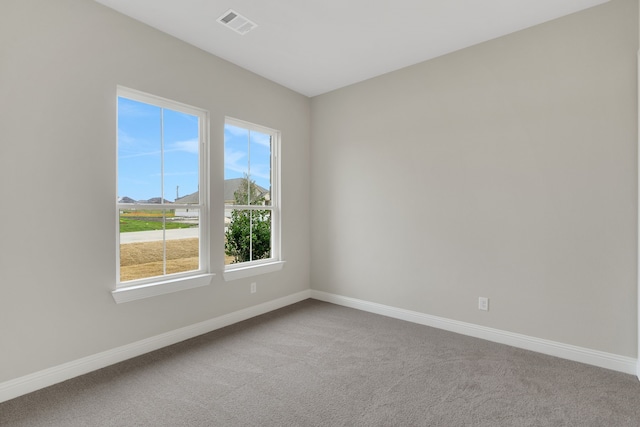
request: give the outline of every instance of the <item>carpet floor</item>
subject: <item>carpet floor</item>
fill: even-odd
[[[0,404],[0,426],[416,426],[640,426],[640,382],[632,376],[314,300],[307,300],[288,307],[203,335]]]

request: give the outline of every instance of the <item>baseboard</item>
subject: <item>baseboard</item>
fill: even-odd
[[[132,358],[233,324],[310,298],[310,291],[307,290],[231,313],[136,342],[73,361],[5,382],[0,384],[0,403],[55,384],[114,364]]]
[[[411,322],[487,340],[566,359],[621,372],[637,376],[638,363],[637,359],[557,342],[491,328],[403,309],[343,296],[319,291],[311,290],[311,298]]]

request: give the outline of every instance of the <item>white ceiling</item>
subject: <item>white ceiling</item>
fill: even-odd
[[[607,0],[269,0],[95,0],[107,6],[304,95],[314,96],[501,36],[603,3]],[[215,21],[230,8],[258,24],[257,28],[245,35],[240,35]]]

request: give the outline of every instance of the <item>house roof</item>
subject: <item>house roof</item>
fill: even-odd
[[[236,178],[234,179],[228,179],[224,181],[224,198],[225,202],[235,201],[235,193],[239,188],[245,178]],[[175,203],[186,204],[193,204],[199,202],[198,191],[187,195],[186,195],[175,200]],[[270,191],[256,184],[256,187],[260,193],[259,196],[267,195]]]
[[[195,204],[199,203],[199,193],[197,190],[196,192],[186,195],[176,199],[174,203],[185,204]]]
[[[225,202],[230,201],[235,201],[235,193],[239,188],[245,178],[236,178],[234,179],[229,179],[224,181],[224,198]],[[259,192],[259,197],[269,193],[270,191],[256,184],[256,187]]]

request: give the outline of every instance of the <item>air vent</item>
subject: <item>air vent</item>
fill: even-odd
[[[230,9],[221,16],[217,21],[227,27],[242,35],[246,34],[253,29],[257,27],[257,24],[245,17],[234,11]]]

